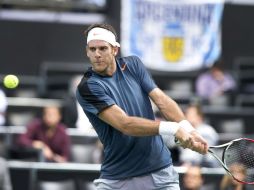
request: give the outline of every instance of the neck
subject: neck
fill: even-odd
[[[106,70],[106,76],[111,76],[115,73],[116,69],[116,63],[115,58],[112,63]]]
[[[116,61],[115,59],[111,61],[113,62],[102,71],[99,72],[97,71],[93,68],[92,69],[93,71],[102,76],[113,76],[113,75],[115,72],[117,67],[116,65]]]

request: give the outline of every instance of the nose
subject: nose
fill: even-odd
[[[102,56],[100,55],[100,51],[97,49],[95,52],[95,56],[98,57]]]

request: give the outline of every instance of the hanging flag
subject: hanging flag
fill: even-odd
[[[168,71],[189,71],[211,66],[219,57],[221,53],[221,21],[224,4],[223,0],[137,0],[122,0],[121,19],[121,52],[123,56],[134,55],[139,56],[146,66],[150,69]]]

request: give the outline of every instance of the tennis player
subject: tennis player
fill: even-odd
[[[208,149],[207,143],[195,130],[188,121],[185,120],[184,115],[176,102],[162,92],[156,85],[143,64],[139,58],[135,56],[116,58],[120,45],[116,40],[117,36],[113,27],[106,24],[94,24],[89,27],[85,33],[87,40],[86,54],[90,60],[92,66],[84,75],[77,89],[76,96],[85,113],[94,127],[100,139],[104,146],[104,158],[102,164],[100,178],[95,180],[94,183],[99,190],[135,190],[141,189],[146,190],[152,189],[169,190],[179,190],[179,178],[177,173],[172,166],[171,154],[162,141],[161,135],[167,135],[171,138],[177,138],[184,148],[189,148],[202,154],[206,154]],[[152,109],[150,99],[155,103],[167,121],[156,121]]]

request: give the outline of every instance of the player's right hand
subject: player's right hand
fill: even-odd
[[[208,149],[209,147],[207,141],[195,130],[196,131],[192,131],[191,134],[194,138],[194,143],[195,141],[194,145],[195,145],[193,150],[198,152],[202,154],[206,154],[208,153]]]

